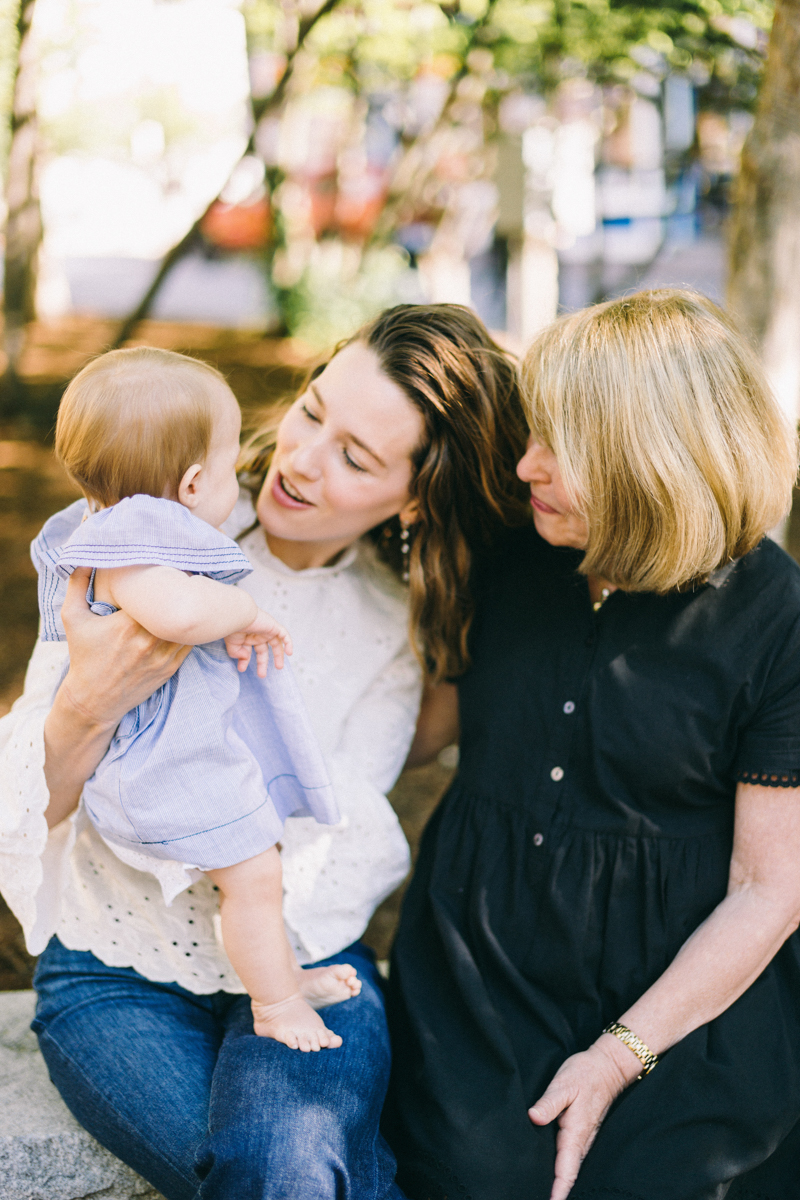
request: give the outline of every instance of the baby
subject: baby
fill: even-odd
[[[292,649],[287,632],[243,591],[230,585],[252,570],[237,544],[219,530],[238,500],[237,464],[241,420],[239,406],[220,373],[203,363],[172,352],[139,348],[106,353],[85,367],[66,389],[57,417],[56,454],[87,498],[49,520],[31,548],[38,571],[43,640],[64,640],[60,611],[69,575],[78,567],[93,568],[87,598],[94,612],[106,615],[121,609],[157,638],[194,647],[176,674],[160,690],[122,719],[107,753],[84,789],[83,802],[92,822],[120,859],[159,878],[167,904],[203,870],[219,890],[222,937],[226,952],[252,1000],[255,1032],[305,1051],[341,1045],[314,1010],[355,996],[361,985],[352,966],[300,969],[288,942],[282,920],[282,877],[278,845],[285,819],[295,813],[332,825],[340,819],[318,747],[293,676],[282,660]],[[270,647],[276,669],[267,671]]]

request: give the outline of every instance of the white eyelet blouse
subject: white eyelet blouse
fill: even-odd
[[[421,691],[421,675],[407,640],[407,605],[403,589],[366,541],[350,547],[334,566],[294,572],[269,552],[262,529],[255,529],[240,542],[254,569],[242,584],[260,606],[288,625],[294,644],[293,667],[330,772],[342,818],[338,826],[321,826],[310,818],[289,818],[283,835],[284,915],[288,934],[300,962],[311,962],[333,955],[361,936],[376,906],[402,881],[409,868],[408,845],[386,795],[402,768],[413,734]],[[49,799],[45,782],[43,726],[68,654],[66,643],[38,642],[29,665],[23,695],[0,723],[0,890],[22,925],[30,953],[40,954],[54,933],[68,949],[90,951],[110,966],[130,966],[152,981],[174,981],[194,993],[244,991],[218,940],[217,894],[205,875],[166,907],[155,877],[124,865],[103,842],[81,808],[48,833],[44,815]],[[253,522],[252,506],[241,501],[226,529],[238,530]]]

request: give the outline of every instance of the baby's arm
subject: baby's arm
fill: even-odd
[[[199,645],[235,634],[248,639],[247,659],[250,654],[249,645],[255,645],[261,674],[266,670],[267,644],[272,645],[277,666],[281,665],[284,646],[291,654],[291,644],[284,628],[256,606],[255,601],[244,591],[200,575],[190,576],[174,568],[156,565],[98,570],[95,581],[96,599],[106,600],[129,615],[152,634],[162,640],[185,645]]]

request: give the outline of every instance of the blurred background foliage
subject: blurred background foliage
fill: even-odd
[[[773,9],[761,0],[694,0],[668,6],[616,4],[607,0],[523,2],[513,0],[479,0],[442,4],[373,0],[364,4],[339,4],[306,38],[282,116],[270,115],[256,135],[256,145],[266,163],[275,220],[271,248],[272,271],[287,331],[323,345],[336,332],[345,332],[390,299],[414,298],[414,280],[404,277],[400,254],[375,251],[375,244],[404,248],[414,266],[448,216],[458,225],[466,185],[497,178],[497,143],[505,132],[519,133],[541,115],[533,99],[552,102],[576,80],[600,85],[587,106],[606,125],[630,94],[661,98],[664,78],[675,72],[690,81],[700,110],[746,113],[754,104]],[[273,0],[250,0],[243,4],[255,97],[267,95],[285,67],[297,26]],[[471,187],[472,230],[461,236],[467,256],[487,240],[497,202],[490,191]],[[316,128],[319,145],[297,154],[304,120]],[[335,252],[319,244],[337,235],[346,243]],[[339,107],[338,129],[326,128],[326,116]],[[352,247],[372,247],[359,258]],[[312,213],[302,214],[304,198]]]
[[[748,127],[747,114],[754,106],[773,9],[765,0],[686,0],[668,5],[616,3],[612,0],[457,0],[442,4],[401,0],[328,0],[321,6],[301,0],[216,0],[216,8],[243,22],[250,96],[231,94],[201,111],[186,102],[185,90],[156,69],[148,79],[134,73],[108,104],[86,79],[109,69],[105,39],[124,36],[125,25],[138,19],[125,0],[36,0],[34,26],[38,76],[38,157],[45,212],[45,244],[59,245],[56,232],[48,236],[48,196],[88,190],[90,178],[67,168],[82,158],[129,166],[155,180],[172,218],[138,253],[141,258],[162,261],[162,271],[129,307],[122,342],[151,311],[176,264],[197,253],[246,256],[261,264],[267,288],[262,325],[271,334],[289,334],[316,348],[328,344],[389,303],[420,298],[472,300],[463,281],[466,264],[494,248],[496,278],[483,281],[490,291],[516,254],[526,213],[510,220],[511,245],[497,218],[515,185],[505,143],[535,126],[553,136],[553,125],[583,119],[594,125],[590,150],[598,164],[611,144],[611,166],[636,169],[612,143],[637,99],[662,107],[669,80],[679,79],[691,95],[692,114],[739,114],[732,130],[715,132],[734,158]],[[7,112],[15,68],[17,3],[0,0],[0,87]],[[523,340],[543,315],[525,317],[520,302],[484,307],[486,320]],[[139,10],[170,9],[186,27],[186,54],[191,53],[190,27],[208,15],[210,4],[147,0]],[[694,127],[688,145],[661,157],[670,186],[698,155]],[[579,219],[543,235],[553,255],[585,230]],[[59,312],[58,287],[38,280],[44,316]],[[98,166],[91,187],[110,187]],[[538,199],[539,217],[552,203],[552,194]],[[41,256],[32,246],[29,270],[36,272]],[[644,214],[662,221],[674,197],[659,212]]]
[[[0,0],[0,110],[4,114],[10,113],[12,91],[15,72],[18,41],[16,22],[19,5],[17,0]],[[0,128],[0,159],[4,173],[7,160],[10,125],[6,118]]]

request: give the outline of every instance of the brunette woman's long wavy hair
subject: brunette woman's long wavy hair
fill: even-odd
[[[384,374],[399,386],[423,416],[423,435],[412,455],[411,498],[417,501],[419,516],[411,531],[408,559],[411,641],[432,683],[459,675],[468,665],[468,634],[473,611],[469,584],[474,552],[490,544],[501,528],[530,522],[528,490],[517,478],[515,468],[525,449],[528,432],[513,358],[493,341],[485,327],[468,308],[450,304],[399,305],[386,311],[335,348],[334,354],[355,341],[374,351]],[[244,447],[242,462],[247,484],[256,496],[265,476],[280,421],[287,405],[272,411]],[[400,578],[404,568],[398,516],[369,531],[381,557]],[[313,370],[306,384],[324,370],[325,362]]]

